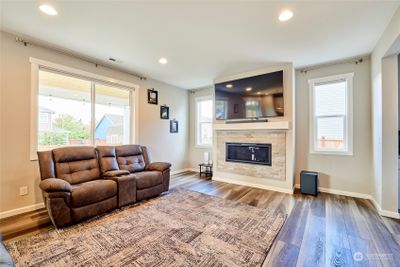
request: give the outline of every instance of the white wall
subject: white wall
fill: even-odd
[[[396,212],[398,208],[398,145],[398,58],[396,54],[395,56],[385,57],[382,61],[382,98],[383,102],[382,109],[382,171],[382,199],[381,208],[388,211],[392,211]]]
[[[189,150],[190,168],[198,169],[198,164],[204,162],[204,152],[210,152],[210,158],[212,155],[212,148],[197,147],[196,144],[196,104],[195,100],[199,97],[209,96],[213,97],[214,91],[214,86],[194,90],[189,93],[190,113],[190,117],[189,122],[190,126],[189,141]]]
[[[140,85],[139,106],[139,143],[149,146],[150,151],[153,161],[168,161],[172,163],[173,170],[187,168],[189,163],[187,149],[189,141],[189,129],[188,125],[189,103],[188,91],[150,79],[143,81],[131,75],[106,68],[96,67],[92,64],[51,50],[29,45],[27,47],[15,42],[13,35],[1,32],[0,38],[1,54],[0,129],[0,212],[2,212],[27,206],[42,202],[42,197],[38,185],[40,180],[37,161],[29,161],[30,137],[30,68],[29,57],[33,57],[121,80]],[[169,134],[169,121],[159,119],[160,106],[147,104],[147,88],[154,88],[159,91],[159,104],[167,104],[170,108],[170,117],[179,120],[179,134]],[[19,186],[27,185],[29,189],[29,194],[25,196],[19,196]]]
[[[296,70],[296,180],[296,184],[300,184],[299,175],[301,170],[305,170],[316,171],[320,173],[320,187],[336,190],[353,192],[367,194],[371,193],[372,170],[371,165],[372,160],[371,155],[371,127],[370,118],[371,114],[370,103],[370,59],[365,57],[363,62],[359,64],[349,63],[316,67],[304,73]],[[308,80],[311,79],[341,74],[345,73],[354,73],[353,84],[353,111],[354,147],[352,156],[342,155],[309,154],[309,109],[310,105],[309,100],[309,87]]]
[[[383,157],[383,153],[389,153],[389,158],[391,152],[383,150],[382,140],[385,141],[384,136],[384,132],[393,130],[391,126],[387,129],[383,128],[382,119],[386,116],[390,116],[390,114],[383,113],[383,107],[388,110],[391,108],[384,106],[391,103],[391,99],[387,99],[391,94],[383,95],[383,78],[382,59],[387,56],[391,56],[387,54],[394,46],[400,35],[400,7],[394,15],[391,21],[372,52],[371,59],[372,109],[372,124],[373,160],[373,181],[372,185],[373,191],[372,193],[374,198],[381,207],[381,209],[397,213],[397,208],[393,209],[394,205],[389,203],[397,202],[397,199],[390,195],[386,195],[383,186],[383,182],[394,187],[397,183],[397,176],[383,176],[383,169],[391,166],[392,164],[388,166],[384,166]],[[393,140],[385,140],[391,142],[392,141],[392,145],[397,144],[397,140],[394,144]]]

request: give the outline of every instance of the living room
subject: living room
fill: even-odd
[[[204,2],[89,1],[1,1],[0,188],[0,235],[2,239],[0,263],[12,266],[172,266],[370,266],[398,266],[397,258],[400,254],[399,107],[400,1],[251,2],[243,1]]]

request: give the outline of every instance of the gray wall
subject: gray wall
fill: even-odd
[[[189,105],[188,91],[150,79],[142,81],[131,75],[106,68],[96,67],[94,65],[54,51],[34,46],[24,46],[15,42],[13,35],[1,32],[0,40],[1,50],[1,64],[0,119],[0,212],[24,207],[42,202],[42,197],[38,185],[40,180],[37,161],[30,161],[30,103],[31,73],[29,57],[33,57],[84,70],[90,72],[133,83],[140,86],[139,105],[139,143],[149,146],[153,161],[171,161],[173,170],[187,168],[189,164],[187,151],[189,131],[188,123]],[[147,104],[147,88],[154,88],[159,91],[159,104],[167,104],[170,108],[170,117],[179,120],[179,134],[169,134],[169,121],[159,119],[159,106]],[[29,189],[29,194],[25,196],[19,196],[19,186],[27,185]]]
[[[316,69],[303,73],[296,71],[296,184],[299,184],[299,171],[304,170],[316,171],[320,172],[320,186],[326,188],[333,190],[347,191],[367,194],[371,193],[372,170],[371,165],[372,160],[371,155],[371,124],[370,120],[371,112],[370,104],[371,100],[370,91],[370,62],[369,58],[365,58],[361,64],[350,63],[327,66],[322,66]],[[309,88],[308,79],[347,73],[354,72],[353,89],[353,117],[354,125],[353,156],[313,154],[309,154]]]
[[[365,58],[363,63],[357,65],[352,63],[329,66],[321,66],[305,74],[296,70],[296,95],[296,173],[296,184],[299,184],[299,172],[302,170],[311,170],[321,172],[320,186],[333,190],[346,191],[368,194],[371,193],[372,170],[371,165],[372,160],[371,139],[371,123],[370,118],[371,114],[370,101],[371,103],[370,88],[370,62],[369,58]],[[354,156],[341,156],[314,154],[309,154],[309,92],[308,79],[346,73],[354,72],[354,102],[353,106],[354,114]],[[201,149],[195,147],[195,104],[194,99],[199,96],[210,95],[213,93],[213,87],[197,90],[190,94],[190,163],[193,168],[203,160],[203,151],[211,151],[211,149]]]

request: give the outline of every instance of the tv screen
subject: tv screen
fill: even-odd
[[[217,120],[233,120],[276,117],[280,116],[284,116],[283,80],[283,71],[279,71],[235,80],[233,80],[215,84],[215,116]]]

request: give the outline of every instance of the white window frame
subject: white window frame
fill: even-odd
[[[139,86],[135,84],[88,72],[83,70],[70,67],[47,61],[31,57],[30,56],[31,70],[31,109],[30,132],[30,160],[37,160],[38,142],[38,122],[39,124],[38,112],[39,76],[39,69],[52,70],[61,74],[64,73],[70,76],[89,79],[96,82],[108,84],[117,87],[129,88],[131,92],[130,102],[133,107],[130,111],[130,119],[132,122],[130,125],[130,141],[133,143],[139,143],[139,129],[138,125],[139,121]],[[92,109],[92,128],[94,129],[95,124],[94,113]],[[94,95],[92,92],[92,101],[94,101]],[[94,140],[92,140],[93,145],[94,147]]]
[[[212,146],[212,141],[210,145],[205,144],[201,144],[199,143],[200,137],[200,131],[199,122],[200,124],[199,117],[198,106],[199,102],[206,101],[214,101],[212,96],[210,95],[210,96],[195,97],[195,138],[196,142],[195,146],[198,148],[211,148]],[[213,116],[211,119],[211,127],[213,123]],[[213,111],[212,109],[212,114],[214,114]]]
[[[312,79],[308,80],[309,86],[309,104],[310,102],[309,122],[310,126],[309,133],[310,140],[309,141],[310,148],[310,153],[313,154],[349,155],[353,155],[353,81],[354,73],[348,73],[344,74],[336,75],[325,77]],[[315,104],[314,89],[315,85],[326,83],[332,83],[339,81],[346,81],[346,115],[344,115],[344,149],[329,149],[319,148],[318,146],[316,122],[317,118],[322,117],[314,115]]]

